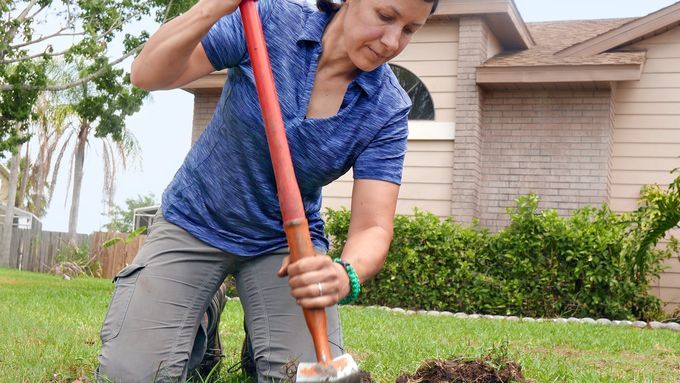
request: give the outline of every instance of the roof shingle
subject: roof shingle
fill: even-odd
[[[633,51],[605,52],[594,56],[572,57],[559,57],[555,55],[559,51],[624,25],[635,19],[628,18],[624,19],[612,19],[590,20],[561,21],[526,23],[536,44],[532,48],[518,52],[506,52],[496,55],[484,63],[482,67],[550,66],[557,65],[596,65],[619,64],[640,64],[644,62],[645,51]]]

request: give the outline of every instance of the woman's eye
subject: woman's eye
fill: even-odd
[[[410,35],[416,32],[411,28],[407,28],[409,27],[405,28],[404,29],[404,33],[408,34],[406,35]]]
[[[385,22],[388,22],[392,20],[392,17],[386,15],[382,13],[378,12],[378,15],[381,20]]]

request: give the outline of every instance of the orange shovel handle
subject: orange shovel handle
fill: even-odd
[[[243,0],[239,6],[244,27],[245,35],[253,70],[264,122],[267,140],[275,176],[279,201],[286,235],[290,251],[290,262],[295,262],[303,257],[315,256],[302,200],[295,175],[272,72],[261,23],[255,0]],[[305,320],[312,336],[318,361],[324,363],[328,363],[332,360],[327,334],[325,309],[303,309]]]

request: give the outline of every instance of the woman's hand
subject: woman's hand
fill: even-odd
[[[328,256],[319,255],[311,257],[305,257],[292,264],[289,263],[289,257],[285,257],[281,267],[277,273],[279,277],[288,276],[292,295],[300,306],[304,308],[324,308],[338,303],[343,297],[349,293],[349,279],[342,265],[332,261]]]
[[[388,252],[393,233],[393,223],[399,185],[384,181],[359,179],[354,181],[351,215],[348,237],[343,250],[342,258],[353,266],[361,283],[373,277],[382,267]],[[277,274],[280,278],[288,275],[292,295],[303,308],[323,308],[337,303],[350,292],[349,278],[343,266],[333,261],[327,256],[305,257],[294,264],[289,264],[289,257],[285,258]]]

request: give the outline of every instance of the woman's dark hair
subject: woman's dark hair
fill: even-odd
[[[341,4],[333,1],[334,0],[316,0],[317,7],[320,11],[324,12],[329,13],[335,12],[341,8]],[[438,0],[422,0],[428,3],[433,3],[432,8],[430,14],[434,13],[438,5]],[[346,0],[340,0],[343,2]]]

